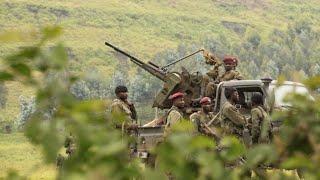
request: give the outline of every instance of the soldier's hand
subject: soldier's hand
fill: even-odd
[[[208,51],[204,49],[203,50],[203,55],[207,60],[210,56],[210,55],[209,51]]]

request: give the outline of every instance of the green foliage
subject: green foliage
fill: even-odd
[[[29,36],[36,38],[18,51],[4,58],[4,68],[0,72],[0,81],[17,80],[35,88],[37,109],[33,114],[25,129],[25,134],[31,142],[41,147],[47,164],[53,164],[57,153],[63,144],[63,134],[73,133],[77,145],[75,154],[65,162],[63,168],[59,171],[58,178],[79,179],[99,178],[106,179],[136,179],[152,177],[162,179],[167,175],[183,179],[236,179],[244,176],[248,170],[254,170],[261,164],[273,164],[277,167],[296,168],[308,179],[319,179],[319,158],[319,99],[314,101],[300,95],[293,95],[287,99],[295,107],[276,116],[286,120],[281,135],[277,136],[273,145],[261,145],[248,150],[235,137],[228,137],[222,140],[222,150],[218,152],[216,144],[206,137],[194,137],[190,135],[190,129],[182,126],[162,144],[155,149],[154,153],[158,155],[159,169],[141,169],[137,160],[129,160],[127,146],[129,139],[113,128],[111,120],[105,114],[106,102],[92,100],[84,101],[75,98],[69,90],[77,78],[69,73],[88,70],[88,65],[96,65],[102,69],[117,64],[112,62],[115,57],[108,52],[106,56],[110,59],[105,63],[101,62],[105,55],[105,49],[100,48],[101,37],[107,33],[118,44],[128,44],[128,49],[144,58],[152,57],[163,64],[182,56],[202,45],[220,56],[230,53],[239,56],[242,61],[239,68],[244,74],[248,67],[255,70],[247,73],[247,77],[254,78],[263,73],[273,75],[284,74],[291,78],[289,71],[294,70],[300,71],[307,75],[318,75],[319,60],[318,45],[319,36],[317,29],[310,25],[310,18],[317,22],[318,13],[310,14],[305,20],[292,23],[286,30],[275,28],[280,23],[294,17],[306,9],[316,13],[316,1],[312,1],[308,4],[297,6],[296,2],[282,2],[283,8],[275,8],[276,16],[286,17],[283,21],[277,20],[273,26],[268,23],[275,21],[275,16],[263,10],[260,17],[255,10],[247,12],[253,6],[245,2],[207,1],[203,3],[183,1],[184,5],[179,5],[179,2],[168,2],[152,1],[148,3],[140,1],[127,1],[120,4],[113,0],[107,5],[100,6],[99,1],[95,2],[86,10],[80,2],[80,7],[74,8],[68,3],[60,7],[49,1],[46,7],[33,2],[1,3],[2,11],[9,12],[0,18],[7,26],[34,23],[40,25],[55,20],[67,25],[67,49],[63,44],[57,43],[51,44],[52,40],[58,37],[63,30],[59,27],[47,27],[40,31],[41,36]],[[24,38],[21,34],[9,33],[9,36],[0,35],[4,42],[20,41]],[[241,155],[247,160],[243,165],[233,169],[224,166],[232,161],[237,161]],[[242,40],[244,31],[236,29],[248,26],[256,27],[255,31],[262,34],[249,34]],[[221,25],[220,18],[226,11],[231,13],[225,19],[239,21],[238,22]],[[315,77],[306,83],[313,89],[318,88],[319,77]],[[148,86],[153,93],[158,87],[158,82],[152,80]],[[252,17],[252,21],[242,23],[242,17]],[[11,172],[8,177],[17,178],[18,174]],[[131,79],[125,79],[115,75],[119,79],[129,83]],[[122,71],[128,73],[132,68],[128,66]],[[283,173],[273,173],[274,176],[283,177]],[[188,13],[192,7],[197,7],[192,14]],[[182,42],[187,44],[196,43],[187,48]],[[148,46],[136,42],[146,42],[148,39]],[[72,57],[73,62],[68,62],[68,55]],[[107,75],[117,74],[109,70]],[[4,46],[3,52],[11,48]],[[85,44],[79,37],[86,38]],[[200,67],[202,63],[197,63],[195,67]],[[165,46],[167,50],[159,50]],[[107,10],[102,8],[112,7]],[[201,69],[204,73],[206,68]],[[114,35],[120,32],[119,36]],[[139,98],[139,94],[134,96]]]

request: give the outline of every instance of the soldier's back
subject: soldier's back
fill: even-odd
[[[271,123],[269,114],[261,107],[259,106],[254,108],[251,111],[252,128],[251,130],[252,138],[254,143],[269,143],[271,139]]]
[[[245,121],[240,113],[236,108],[234,105],[232,105],[228,100],[223,106],[220,113],[220,118],[221,126],[223,129],[223,134],[226,135],[231,135],[242,136],[242,130],[243,126],[245,123]]]
[[[183,115],[182,112],[176,107],[174,106],[170,108],[168,114],[168,115],[166,119],[166,127],[169,127],[175,124],[183,119]]]

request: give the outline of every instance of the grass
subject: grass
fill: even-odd
[[[31,179],[55,179],[56,171],[54,166],[48,166],[43,163],[43,159],[40,148],[32,145],[28,141],[25,136],[21,133],[16,133],[12,134],[0,134],[0,170],[1,168],[0,174],[0,178],[6,177],[7,172],[11,170],[15,170],[21,175],[26,176]]]

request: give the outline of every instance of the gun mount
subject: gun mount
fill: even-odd
[[[156,77],[163,82],[164,82],[163,87],[159,92],[154,100],[153,107],[157,107],[161,109],[167,109],[172,106],[172,102],[168,98],[171,94],[179,91],[186,93],[185,100],[187,107],[199,107],[199,104],[195,103],[195,99],[199,99],[201,95],[201,88],[200,84],[203,76],[198,73],[194,74],[190,74],[184,67],[181,73],[177,72],[170,72],[166,69],[170,66],[191,56],[195,54],[203,51],[204,50],[199,50],[185,57],[171,63],[165,66],[161,67],[151,62],[146,63],[133,56],[117,47],[105,41],[105,45],[111,47],[117,52],[122,54],[129,58],[129,60],[148,72],[152,75]]]

